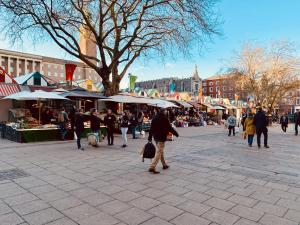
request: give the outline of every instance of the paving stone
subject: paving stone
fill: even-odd
[[[236,204],[229,201],[220,199],[213,197],[203,203],[204,204],[208,205],[212,207],[217,208],[222,210],[227,211],[235,206]]]
[[[243,218],[248,219],[254,221],[258,221],[264,214],[263,212],[247,207],[239,205],[236,206],[230,210],[230,213],[234,214]]]
[[[132,206],[128,204],[118,200],[114,200],[103,204],[97,207],[99,209],[111,215],[113,215],[119,213],[128,209],[132,207]]]
[[[141,209],[146,210],[150,209],[162,203],[158,201],[144,196],[141,197],[136,199],[130,202],[129,203],[134,206]]]
[[[287,219],[292,220],[290,221],[294,221],[300,223],[300,211],[294,210],[288,210],[288,211],[285,215],[284,217]]]
[[[22,194],[26,193],[27,191],[22,188],[16,184],[10,183],[5,183],[0,185],[0,198],[5,198]]]
[[[183,179],[174,179],[174,180],[167,182],[169,183],[177,186],[184,187],[185,187],[191,184],[192,183]]]
[[[253,207],[253,208],[263,212],[271,214],[277,216],[281,217],[286,213],[288,209],[283,207],[278,206],[271,204],[263,202],[259,202],[258,204]]]
[[[130,209],[125,211],[117,214],[114,217],[122,221],[127,224],[133,225],[137,225],[142,223],[148,220],[153,217],[153,216],[148,213],[145,212],[137,208],[132,208]]]
[[[48,225],[78,225],[78,223],[76,223],[73,221],[65,217],[60,219],[59,219],[52,222],[45,224]]]
[[[225,212],[217,209],[213,209],[203,214],[202,217],[214,222],[219,223],[217,224],[228,225],[233,225],[240,217],[237,216],[230,213]]]
[[[245,188],[235,187],[237,186],[227,189],[228,192],[230,192],[244,196],[248,197],[249,196],[253,193],[255,192],[253,191]]]
[[[111,216],[107,214],[101,212],[97,214],[81,220],[77,222],[81,225],[113,225],[119,223],[119,220],[118,220]]]
[[[123,186],[122,187],[126,189],[131,191],[136,192],[142,191],[147,189],[148,187],[145,185],[137,183],[131,183],[131,184]]]
[[[119,186],[115,185],[106,185],[108,186],[104,186],[97,188],[97,190],[108,195],[110,195],[118,193],[125,190],[125,189]]]
[[[105,194],[101,193],[96,193],[98,194],[93,194],[83,198],[81,198],[82,200],[92,206],[97,206],[106,202],[112,201],[113,198]]]
[[[273,190],[270,194],[271,195],[277,196],[281,198],[293,200],[296,200],[298,196],[296,194],[290,193],[286,191],[277,190]]]
[[[51,202],[51,205],[55,208],[60,211],[77,206],[81,205],[82,204],[84,203],[82,202],[76,198],[74,197],[68,197],[66,198],[61,199]]]
[[[227,200],[235,203],[238,204],[249,207],[255,206],[254,205],[259,201],[252,198],[243,196],[236,194],[232,196],[227,199]]]
[[[270,182],[268,182],[268,183],[264,185],[267,187],[271,187],[269,188],[276,189],[286,191],[289,189],[289,186],[282,184]]]
[[[288,192],[293,193],[299,195],[300,195],[300,188],[292,187],[291,186],[288,190]]]
[[[185,188],[174,185],[175,186],[171,186],[163,189],[165,192],[169,193],[173,193],[178,195],[182,195],[190,191],[190,189]]]
[[[284,199],[280,199],[277,203],[278,206],[286,207],[287,208],[296,210],[300,211],[300,202],[290,200]]]
[[[6,204],[2,202],[0,202],[0,215],[6,214],[13,211],[12,210],[7,204]]]
[[[59,190],[58,189],[52,185],[46,184],[48,185],[44,185],[35,187],[29,189],[30,192],[36,195],[43,194],[41,193],[46,193],[51,192]]]
[[[249,197],[262,201],[273,204],[275,204],[280,198],[276,196],[265,194],[256,192]]]
[[[184,187],[186,187],[186,188],[191,190],[196,191],[200,193],[202,193],[210,189],[210,187],[204,185],[198,184],[190,184]]]
[[[172,224],[168,222],[157,217],[155,217],[141,224],[142,225],[172,225]]]
[[[99,210],[95,209],[95,208],[90,206],[86,204],[83,204],[66,210],[64,210],[62,212],[71,219],[75,221],[78,221],[88,217],[90,217],[94,215],[99,213]]]
[[[206,225],[210,224],[210,221],[206,220],[206,219],[199,217],[196,216],[188,213],[185,213],[181,215],[172,220],[171,222],[176,225]]]
[[[156,181],[152,182],[146,185],[153,188],[161,189],[164,189],[168,187],[173,186],[173,185],[164,181]]]
[[[29,193],[26,193],[22,194],[15,196],[7,198],[4,199],[4,200],[7,204],[11,206],[20,204],[36,200],[38,200],[38,198],[36,196]]]
[[[155,207],[147,211],[150,213],[160,218],[168,221],[174,218],[183,213],[183,211],[179,209],[169,205],[165,204],[161,204],[161,205]]]
[[[123,191],[113,195],[114,198],[125,202],[128,202],[138,198],[142,196],[141,195],[137,193],[126,190],[124,191]]]
[[[181,209],[189,213],[193,214],[197,216],[199,216],[211,209],[211,207],[203,204],[202,203],[198,203],[191,200],[188,200],[183,203],[178,205],[177,208]]]
[[[93,189],[86,187],[87,188],[83,188],[71,191],[70,193],[74,196],[78,198],[85,198],[85,197],[97,194],[98,192]]]
[[[149,188],[143,191],[139,192],[140,194],[151,198],[158,198],[166,194],[167,193],[158,189],[153,188]]]
[[[232,185],[232,184],[223,183],[223,182],[212,181],[212,182],[206,184],[207,186],[215,188],[222,190],[225,190],[233,186]]]
[[[53,208],[49,208],[40,211],[25,215],[24,218],[30,225],[42,225],[56,220],[65,216]]]
[[[50,207],[50,205],[49,204],[45,202],[40,200],[35,200],[37,201],[28,202],[23,204],[12,206],[12,207],[18,214],[23,215],[24,215],[32,213],[46,209]]]
[[[69,183],[58,186],[59,188],[60,189],[69,192],[67,191],[71,191],[83,188],[85,187],[81,184],[76,182],[71,182]]]
[[[259,224],[253,221],[248,220],[243,218],[242,218],[233,225],[257,225]]]
[[[200,203],[205,201],[211,198],[211,196],[205,194],[199,193],[195,191],[191,191],[187,193],[182,196],[186,198]]]
[[[8,214],[0,215],[0,224],[3,225],[16,225],[20,224],[25,221],[15,213],[10,213]]]
[[[282,218],[272,215],[267,214],[265,215],[264,215],[260,221],[263,225],[299,225],[297,224],[299,223],[295,222]]]
[[[176,206],[188,200],[185,198],[183,198],[173,194],[167,194],[169,195],[165,195],[159,198],[159,202],[160,201],[173,206]]]
[[[57,191],[50,192],[39,194],[38,197],[43,200],[49,202],[57,200],[68,197],[70,195],[67,193],[59,190]]]
[[[218,198],[225,199],[226,199],[233,195],[234,194],[227,191],[223,191],[218,189],[212,188],[208,190],[204,193]]]
[[[252,191],[260,192],[259,193],[269,194],[273,189],[269,188],[271,187],[261,186],[263,185],[250,184],[250,185],[245,188]]]

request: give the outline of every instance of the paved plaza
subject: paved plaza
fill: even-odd
[[[109,149],[104,142],[99,148],[86,147],[86,151],[77,151],[75,142],[51,142],[35,144],[21,144],[0,140],[0,225],[40,225],[44,224],[51,225],[197,225],[300,225],[300,137],[294,137],[291,126],[287,134],[283,134],[277,126],[270,128],[270,149],[258,150],[256,146],[250,149],[239,133],[236,137],[227,137],[223,127],[206,127],[178,129],[181,137],[173,142],[168,142],[166,154],[171,169],[163,171],[159,165],[160,175],[154,175],[147,172],[149,161],[142,162],[138,154],[146,140],[129,140],[129,148],[120,149],[121,141],[119,137],[115,146]]]

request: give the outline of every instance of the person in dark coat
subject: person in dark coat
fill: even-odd
[[[294,115],[295,127],[295,134],[297,137],[298,133],[298,126],[300,126],[300,114],[299,110],[297,110]]]
[[[267,118],[262,108],[260,107],[258,110],[258,111],[254,117],[254,122],[256,129],[257,136],[257,140],[258,148],[262,147],[261,146],[261,136],[263,133],[264,137],[264,146],[265,148],[269,148],[268,143],[268,133],[267,124],[268,126]]]
[[[90,114],[91,112],[90,119],[91,125],[90,125],[91,127],[91,131],[94,133],[99,133],[100,127],[101,122],[103,122],[96,114],[96,109],[92,108],[94,109],[91,109]]]
[[[148,141],[152,142],[152,137],[155,140],[157,148],[155,156],[149,169],[149,172],[156,174],[160,172],[156,171],[156,166],[160,160],[163,166],[163,169],[168,169],[169,167],[166,163],[164,157],[164,153],[165,143],[167,139],[167,137],[169,133],[170,132],[177,137],[179,136],[179,135],[176,130],[174,130],[168,119],[166,115],[166,110],[162,109],[153,119],[151,123],[151,125],[149,133]]]
[[[75,116],[76,110],[77,112],[76,106],[73,105],[71,110],[69,114],[70,121],[71,125],[71,131],[74,132],[75,122]]]
[[[283,114],[280,119],[281,129],[282,127],[283,132],[285,132],[285,134],[288,126],[288,118],[287,114]]]
[[[133,137],[133,139],[136,139],[136,132],[138,124],[137,117],[135,114],[136,113],[132,113],[130,117],[130,126]]]
[[[81,145],[81,136],[84,131],[84,122],[88,119],[83,113],[83,109],[80,109],[79,111],[75,113],[75,121],[74,126],[75,124],[75,130],[77,138],[77,144],[78,150],[82,150],[83,152],[84,148]]]
[[[116,118],[113,114],[111,109],[108,109],[107,115],[106,115],[104,119],[104,123],[107,127],[107,131],[108,145],[113,145],[114,143],[114,137],[113,132],[114,134],[114,130],[116,119]]]

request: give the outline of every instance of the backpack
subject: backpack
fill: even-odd
[[[155,157],[156,149],[153,143],[152,142],[148,142],[144,147],[141,153],[143,163],[144,161],[144,159],[147,158],[151,159]]]

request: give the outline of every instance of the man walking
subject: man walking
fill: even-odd
[[[151,123],[151,127],[149,132],[149,136],[148,140],[152,143],[152,137],[153,137],[156,143],[157,150],[154,158],[148,171],[154,174],[158,174],[160,172],[156,171],[156,166],[160,160],[163,166],[163,169],[168,169],[169,167],[166,163],[165,161],[164,154],[165,143],[167,139],[167,136],[170,132],[177,137],[180,135],[174,130],[169,121],[169,120],[166,115],[166,111],[165,109],[161,109],[161,110],[154,118]]]
[[[231,114],[228,118],[227,120],[228,126],[229,131],[228,136],[232,136],[231,135],[232,132],[234,137],[235,135],[235,130],[236,122],[236,118],[235,116]]]
[[[264,146],[265,148],[269,148],[268,143],[268,133],[267,124],[268,126],[267,118],[262,108],[260,107],[258,110],[258,111],[254,117],[254,122],[256,129],[257,136],[257,140],[258,148],[262,147],[261,146],[261,136],[263,133],[264,137]]]
[[[295,134],[297,137],[298,133],[298,126],[300,126],[300,113],[298,109],[297,110],[294,115],[295,129]]]
[[[285,134],[288,126],[288,118],[286,114],[285,113],[281,116],[280,121],[281,127],[284,133],[285,131]]]
[[[64,107],[63,106],[61,110],[58,114],[58,123],[60,130],[61,136],[61,140],[65,140],[65,137],[67,133],[67,126],[66,128],[67,123],[69,120],[69,118],[66,112]]]
[[[110,109],[108,109],[107,114],[104,119],[104,123],[107,127],[107,131],[108,145],[112,146],[114,143],[114,134],[113,136],[114,130],[116,119],[116,117],[112,114],[112,110]]]
[[[75,130],[77,138],[77,144],[78,150],[82,150],[83,152],[84,148],[81,145],[81,136],[84,131],[84,126],[85,116],[83,114],[83,109],[79,109],[79,111],[75,113]]]

